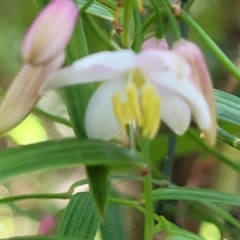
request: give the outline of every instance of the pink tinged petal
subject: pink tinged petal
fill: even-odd
[[[54,59],[52,59],[52,61],[47,64],[50,69],[55,70],[59,69],[62,65],[64,63],[65,57],[65,53],[66,52],[62,51],[58,53]]]
[[[44,92],[60,87],[72,85],[92,82],[115,79],[121,77],[119,76],[125,77],[127,71],[135,67],[136,67],[136,56],[134,52],[130,50],[123,50],[119,51],[111,52],[108,51],[96,53],[83,58],[74,62],[71,67],[64,68],[50,75],[45,82],[41,88],[39,92]]]
[[[143,51],[137,56],[137,63],[138,67],[145,71],[147,73],[151,75],[157,75],[162,71],[170,71],[175,72],[177,78],[190,77],[191,75],[191,69],[189,65],[189,64],[179,57],[177,54],[170,51],[158,51],[150,49],[149,50]]]
[[[141,47],[142,50],[154,49],[157,50],[169,50],[169,47],[167,43],[164,39],[158,39],[154,37],[152,37],[143,42],[142,46]]]
[[[177,79],[174,73],[172,72],[166,71],[161,73],[159,73],[158,77],[157,75],[151,76],[153,81],[155,82],[155,85],[159,92],[160,96],[167,90],[172,92],[172,94],[177,95],[186,101],[190,108],[192,113],[194,116],[198,125],[202,130],[206,130],[211,126],[212,122],[210,111],[206,101],[201,93],[195,87],[189,80],[183,79]]]
[[[38,92],[40,86],[45,79],[48,74],[56,67],[56,63],[50,64],[43,67],[39,66],[40,67],[34,67],[30,65],[23,65],[21,69],[15,78],[6,95],[0,107],[0,135],[16,126],[19,123],[25,118],[34,106],[37,103],[41,96]],[[57,63],[61,63],[56,58]]]
[[[167,95],[169,96],[162,97],[161,116],[160,116],[162,119],[175,134],[179,135],[183,135],[189,126],[190,124],[191,116],[191,112],[189,107],[187,103],[181,98],[175,95]]]
[[[26,35],[24,40],[22,49],[23,57],[27,63],[35,65],[45,64],[45,63],[50,61],[58,55],[66,46],[70,38],[74,28],[78,15],[78,10],[76,4],[71,0],[52,0],[41,12],[37,17],[31,26]]]
[[[113,109],[112,99],[115,92],[119,92],[121,95],[124,91],[125,82],[121,80],[112,81],[106,82],[101,86],[97,90],[92,97],[87,108],[85,116],[85,126],[87,134],[89,138],[97,139],[110,140],[121,128],[115,116]]]
[[[205,137],[207,142],[212,145],[215,143],[216,137],[216,129],[217,123],[216,114],[216,110],[212,83],[210,75],[203,55],[201,51],[197,45],[189,41],[182,40],[174,44],[173,50],[177,53],[183,58],[191,65],[192,69],[192,76],[191,80],[195,85],[203,94],[209,106],[212,118],[212,124],[209,129],[204,132]]]

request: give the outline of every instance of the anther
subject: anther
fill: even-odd
[[[128,84],[126,88],[127,97],[127,101],[131,110],[131,112],[138,126],[141,127],[143,123],[142,115],[140,106],[139,101],[139,99],[137,89],[133,84]]]
[[[144,119],[144,124],[143,128],[142,133],[144,136],[148,136],[149,138],[153,138],[156,134],[159,126],[160,120],[160,100],[158,96],[156,94],[154,88],[150,85],[145,85],[142,89],[142,107]]]

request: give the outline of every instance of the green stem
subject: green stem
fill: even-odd
[[[230,167],[234,170],[235,170],[240,173],[240,165],[235,163],[229,159],[229,158],[224,155],[219,151],[215,150],[214,149],[209,147],[197,136],[196,135],[192,129],[189,129],[186,134],[189,137],[197,143],[201,148],[205,150],[211,154],[216,157],[221,161]]]
[[[70,186],[68,191],[69,193],[73,193],[75,189],[76,188],[80,186],[82,186],[88,184],[89,182],[87,178],[80,180],[75,182]]]
[[[130,124],[128,128],[129,135],[130,147],[132,150],[136,150],[136,145],[135,132],[133,124]]]
[[[27,199],[70,199],[72,195],[73,194],[65,193],[58,193],[54,194],[48,193],[40,193],[38,194],[32,194],[20,195],[7,197],[0,199],[0,204],[16,201]]]
[[[187,11],[188,11],[190,7],[191,7],[195,0],[190,0],[184,5],[184,9]]]
[[[149,150],[149,139],[144,137],[142,137],[141,142],[141,146],[143,157],[143,161],[146,165],[145,170],[146,171],[143,175],[144,194],[145,198],[145,229],[144,240],[152,240],[153,235],[154,231],[154,221],[153,223],[154,215],[154,209],[152,197],[152,188],[151,169],[151,164]]]
[[[206,33],[188,14],[184,11],[181,11],[180,17],[182,21],[184,21],[195,33],[198,37],[206,46],[218,60],[228,71],[230,73],[240,82],[240,72],[239,70],[220,49],[215,43]]]
[[[172,12],[171,7],[171,5],[169,1],[167,0],[161,0],[162,3],[164,8],[165,8],[166,12],[167,15],[170,23],[173,34],[175,41],[179,40],[180,38],[181,40],[181,35],[176,21],[175,17]]]
[[[83,6],[80,10],[80,15],[84,13],[89,6],[94,2],[94,0],[90,0],[85,4]]]
[[[136,209],[141,212],[144,213],[145,213],[145,211],[144,207],[140,206],[137,202],[131,200],[116,198],[109,198],[109,202],[117,204],[126,206],[132,208]]]
[[[132,0],[133,2],[133,15],[135,27],[134,42],[133,40],[132,48],[135,52],[139,52],[141,50],[142,38],[142,27],[141,23],[140,14],[136,0]]]
[[[122,43],[124,48],[129,48],[129,32],[130,20],[132,13],[133,8],[132,7],[132,1],[130,0],[124,0],[124,5],[123,22],[123,30],[121,35]]]
[[[181,36],[186,39],[188,38],[188,26],[185,22],[181,21],[180,22],[180,28]],[[181,3],[181,8],[182,8],[186,7],[184,6],[188,4],[188,0],[182,0]]]
[[[117,175],[112,175],[108,176],[108,179],[109,181],[114,180],[128,181],[131,180],[143,182],[143,178],[144,179],[142,176],[129,174],[119,174]],[[81,180],[80,180],[73,183],[69,188],[68,193],[72,193],[76,187],[82,186],[89,183],[88,179],[86,178]],[[152,184],[161,185],[162,185],[162,181],[158,179],[152,178],[151,181]],[[170,184],[169,182],[169,186],[172,186],[171,182]],[[166,180],[163,181],[166,182]]]
[[[169,135],[168,144],[167,155],[166,160],[164,165],[163,174],[166,179],[170,181],[171,180],[173,164],[174,163],[174,159],[176,144],[176,136],[175,134],[171,132]]]
[[[101,41],[105,43],[106,47],[110,50],[116,50],[121,48],[112,40],[109,40],[109,36],[101,29],[93,18],[93,17],[86,14],[86,17],[88,25],[92,30],[98,37]]]
[[[131,200],[116,198],[109,198],[109,202],[116,204],[122,205],[128,207],[133,208],[145,214],[145,208],[141,206],[136,202]],[[159,220],[159,216],[155,214],[153,216],[156,221],[158,221]]]
[[[59,117],[55,115],[49,114],[49,113],[42,110],[38,108],[34,108],[32,112],[36,114],[38,114],[48,119],[53,121],[67,126],[72,128],[72,125],[69,120]]]
[[[151,22],[152,24],[155,18],[156,13],[154,12],[150,14],[143,23],[142,28],[142,33],[144,33],[151,24]]]
[[[161,11],[158,4],[157,0],[151,0],[151,2],[155,11],[155,14],[156,24],[157,22],[156,27],[156,37],[160,39],[163,37],[163,24]]]

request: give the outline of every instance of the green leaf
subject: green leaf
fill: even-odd
[[[226,121],[237,125],[240,126],[240,98],[239,98],[235,96],[219,90],[214,90],[216,105],[217,111],[217,115],[218,119]]]
[[[240,221],[239,221],[230,213],[221,206],[218,206],[217,204],[206,202],[208,203],[204,202],[206,203],[202,203],[202,204],[213,212],[215,212],[218,216],[219,217],[223,219],[225,223],[226,221],[228,222],[234,226],[240,229]]]
[[[124,226],[125,226],[123,218],[123,211],[122,207],[118,204],[109,203],[108,206],[106,214],[103,222],[100,226],[101,232],[101,239],[104,240],[123,240],[127,239],[125,230]],[[116,198],[118,197],[118,193],[114,191],[111,192],[111,197],[115,197]]]
[[[74,240],[74,238],[58,237],[42,236],[22,236],[24,237],[20,237],[6,238],[9,240]]]
[[[240,206],[240,195],[229,194],[227,193],[205,189],[184,188],[180,187],[181,188],[163,188],[155,190],[153,190],[152,195],[154,201],[161,200],[190,200],[202,202],[212,202],[228,204],[233,205]]]
[[[165,237],[166,235],[166,240],[204,240],[204,238],[196,235],[192,233],[188,232],[186,232],[183,230],[169,230],[171,231],[167,231]]]
[[[173,240],[203,240],[203,238],[192,233],[187,231],[188,230],[182,229],[180,228],[171,222],[167,220],[162,216],[159,216],[157,225],[155,227],[155,232],[160,234],[161,232],[162,234],[162,236],[166,236],[167,237],[162,239]]]
[[[219,138],[226,143],[231,146],[239,150],[240,150],[240,139],[237,137],[222,129],[223,128],[218,127],[217,130],[217,134],[218,138]]]
[[[28,173],[41,170],[64,167],[81,164],[92,166],[97,166],[101,164],[111,167],[115,167],[117,168],[127,166],[140,166],[139,157],[136,152],[115,145],[107,142],[92,140],[70,139],[59,140],[51,141],[12,148],[0,152],[0,180],[21,174]]]
[[[84,117],[87,107],[89,101],[95,89],[94,84],[84,84],[73,86],[63,88],[62,92],[66,105],[70,119],[74,132],[77,137],[86,137],[85,129],[84,124]],[[86,39],[85,34],[83,27],[83,17],[77,23],[73,36],[70,41],[69,45],[67,48],[66,63],[69,65],[75,60],[88,55],[88,51]]]
[[[85,11],[85,12],[90,14],[107,20],[112,21],[114,20],[115,12],[110,8],[100,3],[101,2],[94,1]],[[89,1],[87,0],[76,0],[78,7],[81,11],[81,8]]]
[[[108,170],[107,167],[98,165],[100,166],[92,166],[94,167],[88,166],[87,169],[87,174],[89,179],[91,179],[90,183],[89,181],[91,191],[93,193],[97,208],[101,216],[104,217],[105,212],[108,200],[109,190],[108,174]]]
[[[70,200],[59,225],[56,235],[60,237],[70,237],[75,239],[94,240],[96,234],[100,223],[100,219],[98,214],[95,209],[94,201],[90,192],[78,193],[73,196]]]

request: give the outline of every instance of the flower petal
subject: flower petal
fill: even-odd
[[[213,90],[213,86],[209,72],[207,68],[206,62],[203,54],[198,46],[192,42],[184,40],[180,40],[173,45],[173,50],[189,63],[192,67],[192,77],[191,79],[194,85],[201,91],[205,98],[209,106],[212,118],[212,125],[204,134],[206,140],[210,145],[214,145],[216,138],[217,123],[216,114],[216,110]]]
[[[128,70],[134,68],[136,65],[136,57],[135,53],[131,50],[120,50],[122,51],[111,52],[107,51],[93,54],[76,61],[69,67],[60,70],[50,75],[41,88],[39,92],[44,92],[50,90],[60,87],[91,82],[106,80],[111,80],[119,77],[124,75]]]
[[[206,101],[203,96],[193,85],[189,80],[183,79],[177,79],[173,72],[167,71],[163,72],[161,72],[158,76],[156,75],[151,76],[153,81],[154,81],[158,90],[160,94],[167,90],[171,91],[182,98],[188,103],[193,114],[196,119],[198,126],[203,130],[205,130],[209,128],[212,122],[210,111]]]
[[[76,5],[74,1],[68,0],[53,0],[42,10],[31,26],[26,35],[24,40],[22,49],[23,55],[25,61],[34,65],[38,65],[45,64],[50,61],[60,52],[64,49],[68,42],[70,38],[74,28],[78,15],[78,10]]]
[[[114,81],[110,81],[105,83],[99,87],[90,100],[85,116],[85,126],[88,137],[95,139],[109,140],[119,131],[121,127],[118,122],[115,116],[113,109],[112,99],[115,92],[120,92],[120,94],[123,94],[125,85],[124,81],[120,80],[116,80]]]
[[[160,72],[164,70],[167,70],[175,73],[177,78],[190,77],[191,77],[191,69],[189,65],[180,57],[175,53],[174,52],[166,51],[158,51],[151,49],[147,50],[145,50],[139,53],[137,57],[137,64],[139,68],[143,70],[147,73],[152,75],[157,74],[158,76]]]
[[[162,119],[174,133],[178,135],[182,135],[186,131],[189,126],[191,118],[191,114],[190,109],[186,102],[181,98],[172,94],[173,95],[170,95],[162,96],[161,113],[161,117]]]
[[[41,67],[36,68],[29,65],[24,65],[19,72],[11,86],[8,91],[1,105],[0,110],[0,135],[14,127],[22,120],[25,118],[32,108],[40,98],[40,95],[36,92],[39,85],[35,81],[40,78],[42,71]]]
[[[144,41],[141,47],[142,50],[154,49],[157,50],[169,50],[169,47],[167,43],[164,39],[158,39],[154,37],[151,37]]]

